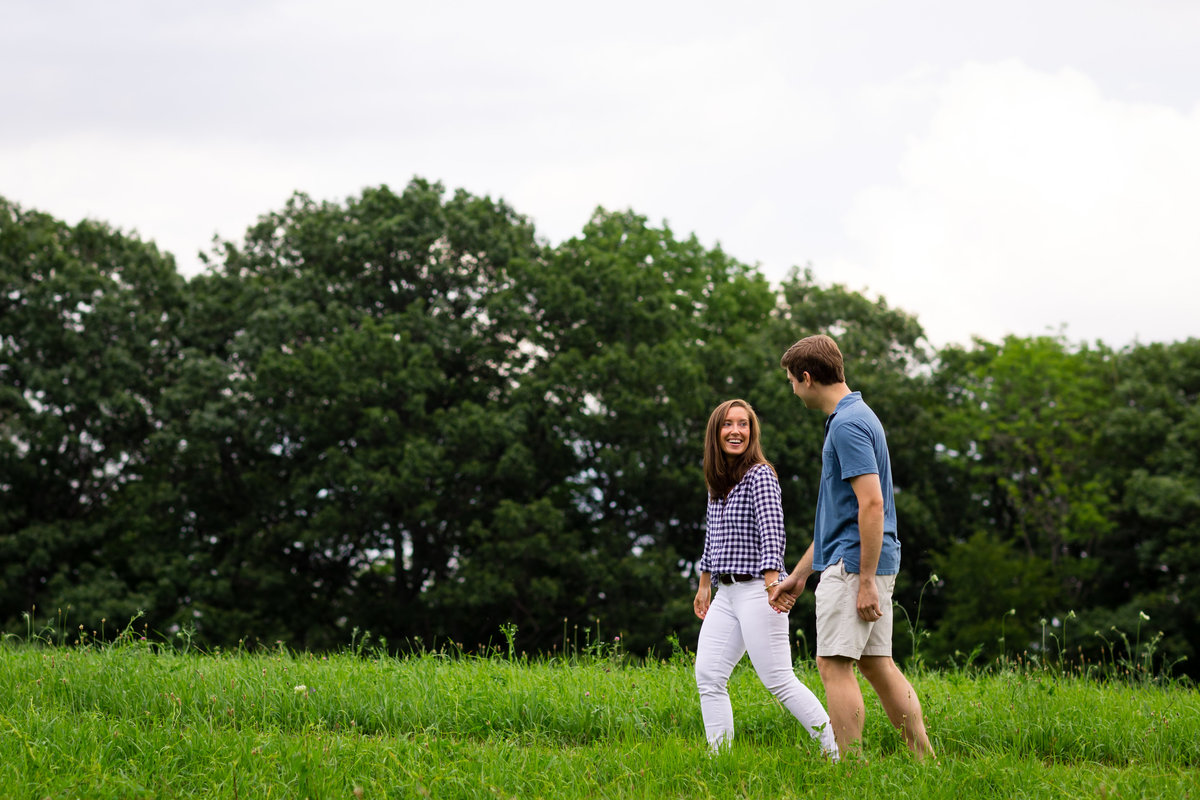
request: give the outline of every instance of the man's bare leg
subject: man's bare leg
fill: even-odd
[[[901,731],[907,745],[919,762],[927,757],[936,758],[925,728],[921,706],[916,692],[891,658],[883,656],[864,656],[858,663],[859,669],[875,690],[891,723]],[[832,719],[832,700],[830,700],[830,713]]]
[[[827,707],[836,742],[843,757],[849,754],[861,755],[861,744],[865,712],[864,701],[854,671],[854,663],[851,659],[842,657],[817,657],[817,664],[825,690]]]

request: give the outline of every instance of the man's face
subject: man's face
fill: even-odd
[[[811,383],[811,378],[807,372],[802,372],[799,378],[792,374],[790,370],[786,370],[787,376],[792,388],[793,393],[802,400],[807,408],[811,408],[810,401],[812,388]]]

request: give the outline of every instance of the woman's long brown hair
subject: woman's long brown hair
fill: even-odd
[[[710,415],[706,428],[703,465],[707,488],[711,499],[724,499],[752,467],[759,464],[765,464],[774,469],[763,453],[760,442],[759,421],[752,407],[745,400],[733,399],[719,404]],[[741,455],[732,458],[720,448],[721,427],[732,407],[741,407],[747,411],[750,431],[747,447]]]

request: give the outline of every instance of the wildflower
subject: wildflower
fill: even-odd
[[[936,573],[932,573],[930,577],[930,581],[934,583],[935,583],[939,582],[940,578],[939,577]]]
[[[1143,611],[1139,611],[1139,616],[1142,620],[1146,621],[1150,621],[1150,617]]]
[[[1066,618],[1068,620],[1076,618],[1076,614],[1073,609],[1072,609],[1068,614]]]
[[[294,693],[299,694],[307,692],[307,686],[302,684],[294,687]]]

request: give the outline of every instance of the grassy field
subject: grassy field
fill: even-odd
[[[1200,798],[1200,698],[1190,683],[1149,678],[1105,682],[1012,664],[980,672],[918,672],[909,676],[921,695],[939,761],[925,766],[914,763],[869,691],[864,758],[829,765],[743,662],[731,682],[738,736],[730,751],[714,757],[707,753],[689,657],[684,652],[664,661],[633,665],[613,649],[562,659],[526,659],[496,652],[482,658],[452,651],[397,658],[360,649],[326,657],[287,652],[207,654],[168,649],[128,635],[115,645],[61,644],[8,640],[0,648],[0,798],[693,798],[892,797],[921,798]],[[797,666],[801,679],[824,697],[812,662]]]

